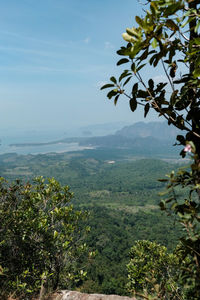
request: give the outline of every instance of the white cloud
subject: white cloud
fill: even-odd
[[[163,83],[168,82],[168,78],[164,75],[158,75],[156,76],[155,76],[152,78],[156,83],[165,82]]]
[[[38,45],[38,46],[42,45],[46,45],[56,47],[61,47],[65,48],[70,47],[68,46],[74,43],[70,40],[66,41],[63,43],[59,41],[55,40],[49,40],[39,39],[37,38],[24,35],[21,33],[6,31],[0,30],[0,34],[5,37],[9,38],[13,41],[12,42],[18,41],[17,42],[21,41],[19,42],[23,42],[22,41],[26,42],[28,41]]]
[[[107,41],[104,43],[105,49],[113,49],[114,47],[115,46],[111,43]]]
[[[84,43],[87,44],[90,42],[90,37],[87,37],[84,39]]]
[[[67,66],[67,65],[62,68],[51,66],[39,65],[35,66],[31,64],[27,65],[4,66],[0,66],[0,73],[6,72],[17,73],[25,73],[29,74],[34,73],[48,74],[52,73],[75,74],[86,74],[90,73],[95,74],[100,74],[100,71],[103,75],[106,68],[106,66],[104,65],[88,65],[86,68],[85,66],[79,67],[73,67]],[[99,87],[105,84],[107,82],[102,82],[95,86]]]
[[[53,56],[57,57],[59,55],[55,55],[55,52],[50,52],[37,50],[28,48],[12,47],[12,46],[10,47],[0,46],[0,50],[8,52],[8,51],[11,52],[20,52],[24,54],[31,54],[40,56],[51,57],[55,57]]]

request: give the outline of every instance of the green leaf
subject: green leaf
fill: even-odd
[[[168,182],[168,179],[158,179],[159,182]]]
[[[183,145],[185,145],[185,137],[182,135],[177,135],[176,139]]]
[[[141,26],[143,29],[144,24],[143,20],[138,16],[136,16],[135,19],[139,26]]]
[[[140,37],[139,32],[135,29],[137,28],[133,27],[131,28],[126,28],[126,30],[127,34],[128,34],[136,38],[137,39]]]
[[[148,113],[150,108],[150,104],[148,103],[147,103],[144,108],[144,117],[146,117]]]
[[[179,28],[175,22],[171,19],[167,19],[165,25],[169,28],[174,31],[178,31],[179,29]]]
[[[132,112],[134,112],[137,108],[137,100],[134,98],[132,98],[129,102],[130,107]]]
[[[142,53],[143,54],[139,57],[140,61],[141,61],[147,58],[149,53],[148,48]]]
[[[176,90],[172,92],[170,99],[170,103],[173,107],[175,105],[177,98],[178,90]]]
[[[113,84],[107,84],[103,85],[100,89],[101,90],[112,87],[116,86]]]
[[[58,233],[55,229],[54,234],[54,240],[58,235]]]
[[[155,15],[157,10],[157,4],[156,6],[155,2],[151,2],[150,4],[150,8],[153,15]]]
[[[156,67],[162,57],[162,54],[160,53],[158,53],[155,58],[154,63],[153,61],[153,66]]]
[[[155,54],[151,57],[149,61],[150,65],[152,65],[155,60],[157,56],[157,53]]]
[[[149,86],[149,89],[152,90],[154,89],[154,81],[151,79],[150,78],[148,82]]]
[[[149,93],[148,92],[143,90],[139,90],[137,94],[137,97],[141,98],[145,98],[144,99],[149,96]]]
[[[197,34],[200,26],[200,20],[198,20],[197,25],[195,27],[195,31]]]
[[[128,47],[121,47],[121,49],[117,51],[117,54],[123,56],[129,56],[130,55],[131,47],[129,46],[130,47],[126,46]]]
[[[184,83],[188,82],[189,78],[187,77],[179,79],[178,80],[174,80],[173,83],[176,84]]]
[[[136,70],[136,72],[140,72],[138,71],[141,70],[146,64],[147,63],[140,65],[139,65]]]
[[[160,205],[160,209],[163,210],[167,209],[166,208],[165,201],[163,200],[161,200],[159,204]]]
[[[118,93],[116,90],[111,90],[107,95],[108,98],[110,99]]]
[[[132,74],[127,70],[123,70],[125,71],[120,75],[119,80],[120,83],[122,79]]]
[[[175,4],[173,0],[172,4],[167,6],[164,12],[164,17],[168,17],[169,15],[173,15],[175,13],[181,8],[182,8],[184,4],[181,2],[183,1],[179,2],[179,1],[176,3]]]
[[[124,86],[129,82],[132,77],[133,76],[129,76],[125,81],[123,85]]]
[[[126,32],[127,33],[123,33],[122,36],[125,41],[132,43],[136,42],[136,38],[130,35]]]
[[[116,105],[119,97],[121,95],[119,94],[115,97],[114,101],[114,105]]]
[[[200,57],[199,55],[196,59],[195,64],[196,67],[198,68],[200,65]]]
[[[193,73],[194,77],[196,78],[200,77],[200,68],[196,68]]]
[[[163,89],[168,83],[160,83],[158,84],[157,85],[157,89],[156,87],[155,93],[158,93],[162,91]]]
[[[116,84],[117,82],[116,78],[113,76],[110,78],[110,82],[111,81]]]
[[[200,45],[200,37],[196,38],[193,40],[193,42],[194,44],[199,45]]]
[[[131,58],[129,59],[134,59],[136,56],[140,51],[143,47],[141,43],[139,42],[140,43],[135,43],[134,46],[131,47],[129,57]]]
[[[151,7],[152,5],[157,12],[158,10],[158,4],[155,2],[151,2]]]
[[[136,68],[135,63],[132,63],[131,68],[131,69],[135,74],[136,72]]]
[[[151,44],[154,49],[157,47],[158,43],[156,38],[154,38],[152,42],[152,44]]]
[[[129,62],[129,59],[125,58],[123,58],[117,62],[117,64],[118,66],[125,63]]]
[[[138,90],[138,83],[136,83],[133,85],[132,92],[132,96],[135,97]]]

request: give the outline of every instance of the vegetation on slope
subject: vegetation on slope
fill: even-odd
[[[161,178],[172,169],[172,164],[162,161],[154,159],[133,159],[128,161],[125,159],[118,160],[113,164],[108,164],[109,160],[96,159],[96,151],[92,151],[90,159],[88,154],[84,159],[84,152],[81,157],[78,153],[28,156],[6,155],[0,156],[0,166],[2,174],[12,181],[17,176],[22,179],[30,180],[35,176],[43,173],[46,178],[50,175],[63,184],[69,184],[74,193],[72,202],[77,209],[84,211],[88,211],[89,215],[84,225],[90,226],[91,230],[87,235],[85,241],[91,252],[96,251],[96,255],[94,259],[90,260],[85,259],[79,264],[79,268],[87,272],[87,277],[85,281],[80,280],[76,282],[76,286],[82,291],[91,292],[112,293],[124,295],[128,293],[126,288],[127,278],[127,273],[126,266],[129,261],[129,252],[134,242],[140,239],[148,239],[167,246],[169,250],[173,249],[178,238],[179,233],[179,229],[174,230],[174,220],[169,221],[167,217],[161,213],[158,206],[159,200],[158,192],[163,190],[164,184],[158,181],[157,178]],[[109,150],[106,155],[110,155]],[[178,165],[174,165],[175,170]],[[67,286],[62,285],[63,289]]]

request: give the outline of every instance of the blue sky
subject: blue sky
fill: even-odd
[[[124,42],[121,35],[127,27],[133,26],[135,14],[141,15],[141,5],[135,0],[42,0],[38,1],[32,0],[1,0],[0,5],[0,128],[6,128],[47,129],[56,128],[65,130],[70,128],[94,124],[120,121],[135,122],[143,119],[143,113],[139,111],[135,114],[131,113],[126,98],[122,99],[119,104],[115,107],[112,102],[106,99],[106,93],[98,88],[108,80],[110,76],[118,72],[116,65],[118,58],[116,51]]]

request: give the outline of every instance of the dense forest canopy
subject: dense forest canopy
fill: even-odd
[[[85,226],[90,226],[90,232],[86,234],[84,241],[88,246],[90,252],[96,251],[96,256],[88,261],[87,255],[83,253],[81,260],[77,261],[72,260],[72,268],[74,264],[74,271],[80,270],[87,271],[87,276],[79,281],[76,276],[73,281],[67,283],[68,287],[77,287],[84,292],[126,295],[128,292],[126,287],[127,281],[127,273],[126,266],[129,261],[129,252],[134,242],[140,239],[149,239],[166,246],[169,251],[173,250],[177,242],[180,228],[174,225],[174,220],[169,220],[158,208],[159,199],[158,192],[163,190],[164,184],[156,180],[166,173],[170,172],[171,168],[177,169],[179,165],[174,162],[176,161],[172,155],[172,163],[154,159],[142,159],[138,156],[130,156],[122,150],[109,149],[99,150],[90,150],[71,153],[21,156],[14,154],[0,155],[0,173],[12,183],[17,176],[24,183],[28,181],[32,183],[32,178],[42,173],[45,179],[51,176],[58,180],[62,185],[69,184],[74,195],[70,202],[74,205],[75,210],[88,211],[87,220],[82,221]],[[115,164],[108,164],[110,157],[115,158]],[[64,289],[65,285],[62,280],[59,285]]]

